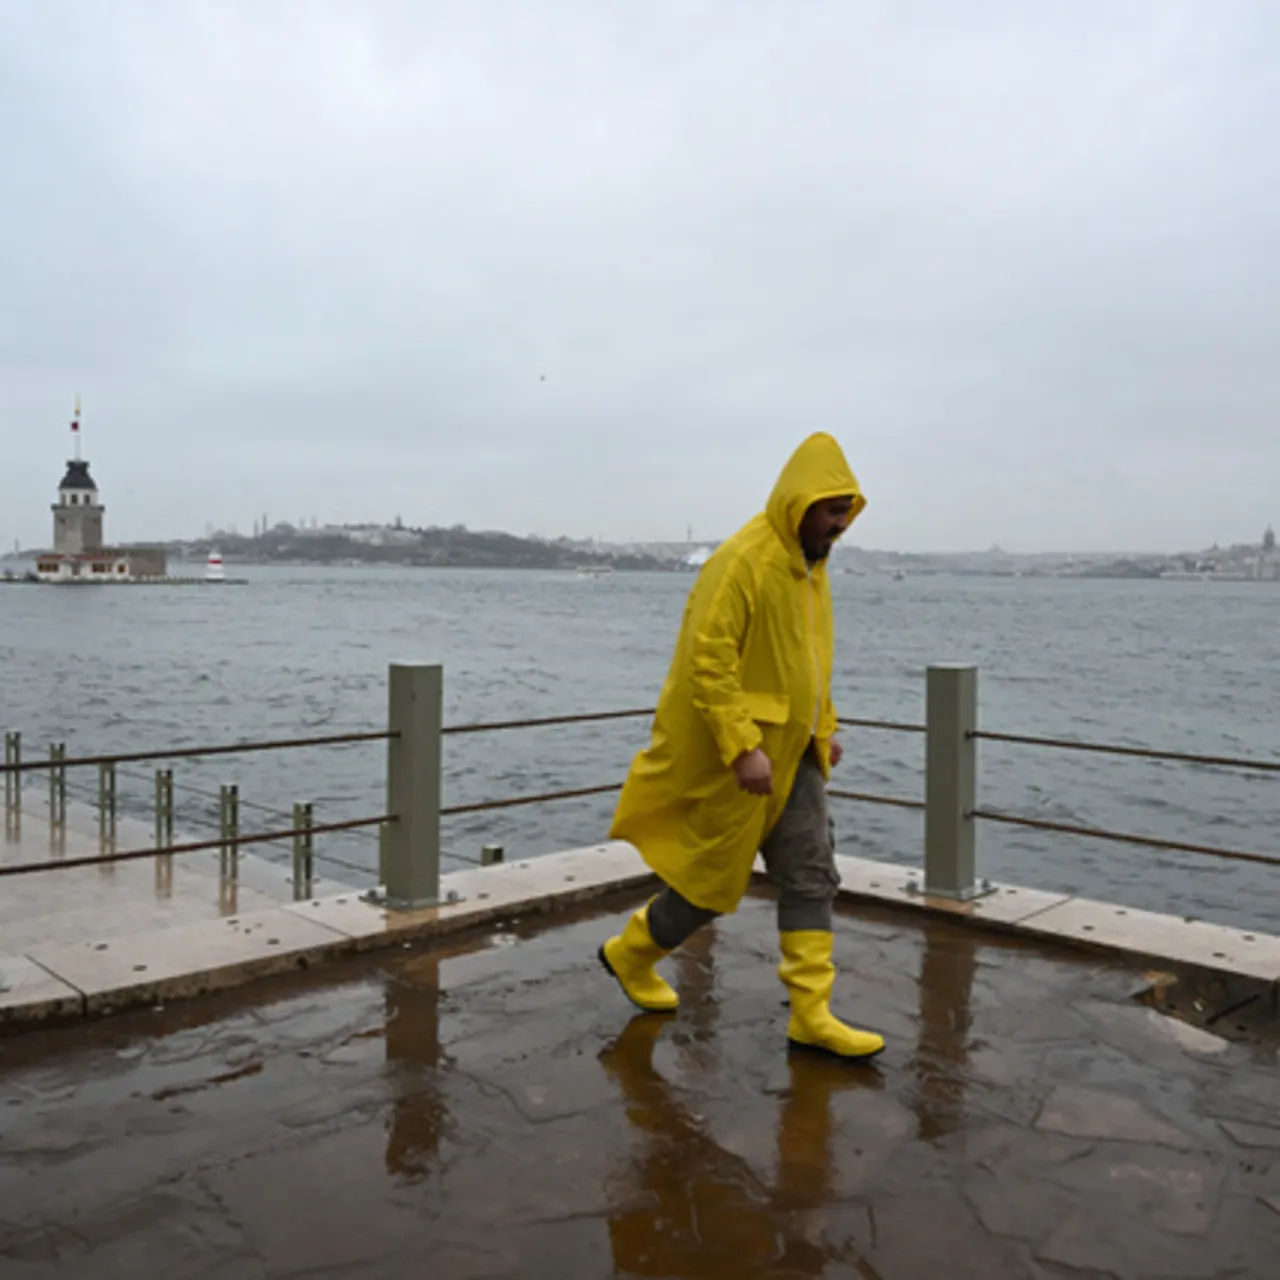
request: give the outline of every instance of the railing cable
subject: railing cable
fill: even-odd
[[[1163,838],[1124,833],[1077,824],[1025,817],[982,808],[972,810],[970,816],[975,819],[1056,833],[1180,852],[1184,852],[1230,860],[1276,866],[1280,866],[1280,857],[1184,842],[1167,840]]]
[[[102,764],[121,764],[180,759],[190,759],[217,756],[388,740],[397,735],[392,731],[380,730],[307,738],[234,743],[215,746],[182,748],[78,757],[52,760],[48,759],[25,760],[20,763],[0,765],[0,774],[19,773]]]
[[[922,811],[926,807],[924,801],[911,798],[885,796],[837,789],[830,789],[827,794],[833,798],[851,801],[897,807],[912,810]]]
[[[373,826],[396,821],[395,815],[386,814],[375,817],[344,820],[285,830],[221,837],[209,840],[174,844],[100,855],[54,859],[36,863],[0,864],[0,877],[70,869],[78,867],[101,865],[153,857],[229,848],[258,843],[270,843],[299,836],[323,834]]]
[[[1280,773],[1280,761],[1266,761],[1235,757],[1188,753],[1113,744],[1090,743],[1071,740],[980,730],[972,732],[971,737],[977,740],[1128,757],[1142,759],[1274,773]]]

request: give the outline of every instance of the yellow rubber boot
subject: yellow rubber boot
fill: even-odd
[[[638,1007],[647,1012],[671,1012],[678,1006],[678,993],[655,971],[654,964],[670,953],[655,943],[650,932],[647,918],[649,902],[631,916],[621,934],[606,941],[600,949],[599,957],[606,970],[613,975],[628,998]]]
[[[828,1009],[836,970],[832,964],[833,934],[827,931],[790,931],[780,933],[782,957],[778,972],[789,993],[791,1008],[788,1037],[792,1046],[821,1050],[844,1059],[867,1059],[879,1054],[886,1046],[880,1035],[855,1029],[839,1021]]]

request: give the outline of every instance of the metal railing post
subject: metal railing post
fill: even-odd
[[[17,731],[7,731],[5,735],[5,765],[15,770],[5,774],[5,789],[6,811],[11,812],[21,809],[21,796],[22,774],[16,770],[21,763],[21,734]]]
[[[155,770],[155,843],[159,850],[173,845],[174,820],[173,803],[174,790],[173,769]],[[155,870],[156,893],[162,897],[171,897],[173,881],[173,854],[161,854],[156,857]]]
[[[220,830],[221,838],[225,843],[221,846],[220,861],[220,872],[223,879],[236,880],[238,876],[239,846],[233,843],[239,833],[239,819],[238,786],[234,784],[223,784],[220,793]]]
[[[117,782],[116,767],[114,763],[107,762],[99,764],[99,811],[100,843],[106,845],[115,841],[117,828]]]
[[[387,813],[395,818],[386,826],[382,857],[386,906],[407,909],[436,903],[439,899],[443,676],[441,665],[391,664],[389,674],[388,804]]]
[[[174,789],[172,769],[162,769],[155,772],[155,839],[157,848],[162,848],[172,844],[174,825],[173,802]]]
[[[927,673],[926,719],[927,727],[926,764],[925,857],[924,894],[966,901],[980,893],[975,874],[975,826],[972,813],[976,805],[976,777],[977,669],[971,666],[930,666]]]
[[[309,829],[313,824],[313,806],[311,802],[293,804],[293,827],[296,833],[293,838],[293,855],[292,864],[294,900],[300,900],[310,896],[313,891],[313,835]]]
[[[50,759],[52,763],[50,770],[50,825],[59,827],[65,825],[66,817],[66,768],[61,762],[65,760],[66,754],[65,742],[50,745]]]

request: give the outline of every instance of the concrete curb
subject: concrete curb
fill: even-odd
[[[439,906],[404,912],[390,911],[349,892],[103,941],[35,946],[20,955],[0,957],[0,1029],[99,1017],[125,1008],[188,997],[323,962],[344,955],[438,937],[562,908],[657,882],[631,846],[616,842],[443,876],[441,893],[457,897]],[[898,911],[944,917],[976,928],[1138,961],[1255,992],[1274,1016],[1280,1008],[1280,938],[1017,886],[994,885],[986,896],[966,903],[924,896],[914,888],[918,870],[853,857],[839,857],[842,901],[877,904]]]

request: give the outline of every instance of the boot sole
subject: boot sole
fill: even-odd
[[[625,996],[634,1006],[643,1012],[657,1014],[671,1014],[676,1012],[676,1006],[666,1007],[655,1007],[642,1004],[632,996],[609,962],[602,944],[597,954],[600,962],[604,968],[614,979]]]
[[[844,1054],[823,1046],[811,1044],[788,1037],[787,1046],[791,1049],[839,1061],[851,1063],[868,1063],[883,1053],[886,1045],[864,1054]]]

